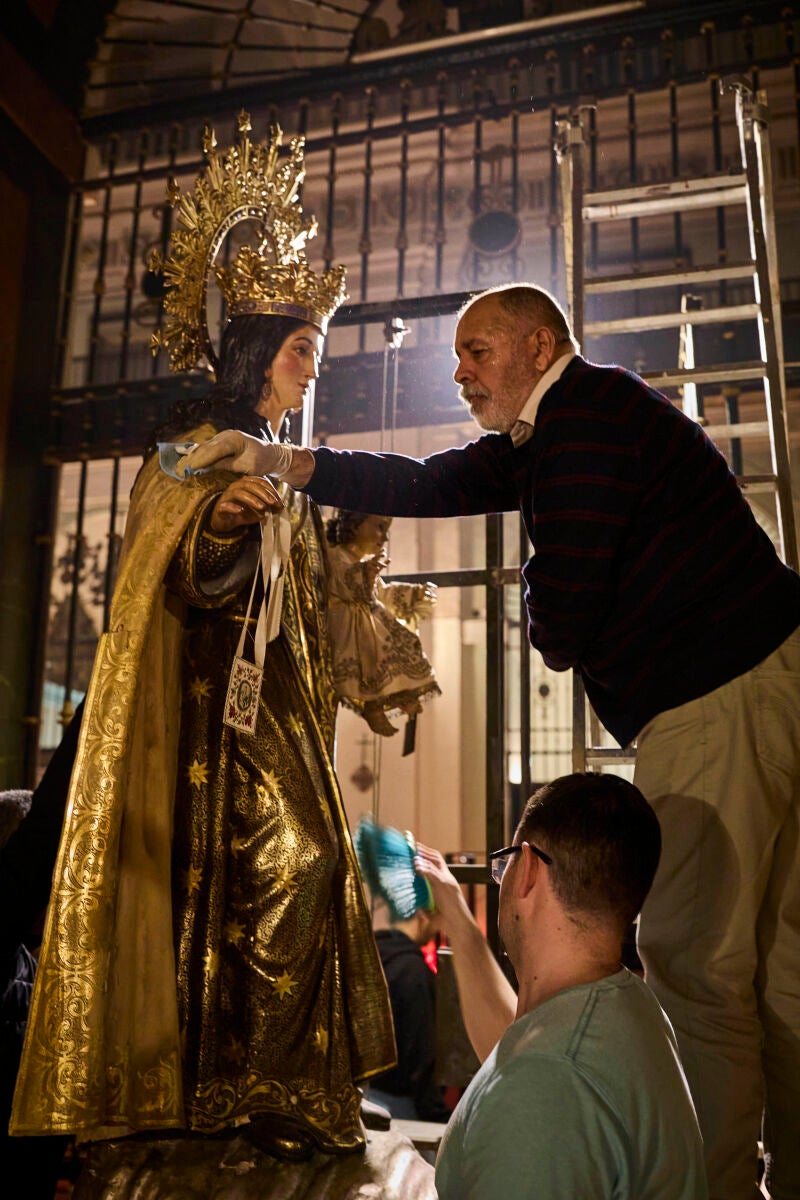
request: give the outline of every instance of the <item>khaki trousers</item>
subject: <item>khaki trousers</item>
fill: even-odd
[[[701,698],[658,715],[639,735],[635,781],[660,817],[663,842],[661,863],[641,917],[639,947],[647,979],[674,1025],[704,1139],[711,1200],[751,1200],[756,1194],[756,1155],[763,1111],[767,1182],[773,1200],[800,1200],[800,858],[798,852],[798,809],[800,805],[800,630],[753,670]]]

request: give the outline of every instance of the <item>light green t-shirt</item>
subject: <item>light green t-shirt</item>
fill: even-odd
[[[437,1159],[436,1186],[440,1200],[706,1200],[707,1194],[700,1133],[671,1026],[652,993],[639,978],[624,969],[601,981],[564,990],[513,1023],[479,1070],[450,1119]]]

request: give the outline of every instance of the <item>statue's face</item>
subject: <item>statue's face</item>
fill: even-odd
[[[270,385],[270,402],[273,412],[295,411],[302,408],[310,385],[318,376],[324,341],[323,335],[317,327],[307,324],[294,331],[283,341],[265,375]]]
[[[384,516],[370,515],[357,527],[355,544],[362,555],[380,553],[386,543],[392,519]]]

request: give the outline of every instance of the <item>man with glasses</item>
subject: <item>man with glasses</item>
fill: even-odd
[[[707,1193],[700,1133],[670,1024],[646,984],[620,965],[623,937],[648,892],[661,853],[658,819],[637,788],[615,775],[573,775],[557,779],[530,798],[511,845],[490,854],[492,877],[500,884],[499,931],[520,984],[517,997],[497,966],[440,854],[420,846],[417,867],[429,880],[449,938],[467,1030],[483,1063],[451,1118],[437,1158],[436,1185],[440,1200],[703,1200]],[[488,1041],[500,1030],[500,1041],[487,1053]]]

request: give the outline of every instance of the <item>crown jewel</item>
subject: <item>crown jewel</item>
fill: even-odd
[[[230,317],[250,313],[296,316],[326,332],[328,321],[346,296],[344,266],[334,267],[320,275],[311,270],[305,254],[305,243],[318,232],[315,219],[305,218],[297,194],[305,175],[303,159],[304,138],[292,138],[287,156],[281,158],[282,131],[275,125],[266,144],[254,144],[248,135],[251,128],[249,114],[239,113],[239,143],[220,156],[213,130],[205,128],[202,146],[209,163],[195,181],[194,192],[182,193],[173,177],[168,182],[168,201],[178,208],[170,255],[163,262],[157,253],[151,259],[151,270],[163,270],[167,289],[164,304],[167,320],[151,339],[153,354],[166,347],[172,370],[184,371],[198,364],[205,357],[212,366],[217,363],[208,330],[207,297],[209,274],[213,271]],[[228,266],[217,266],[215,260],[229,232],[245,220],[252,223],[254,233]]]

